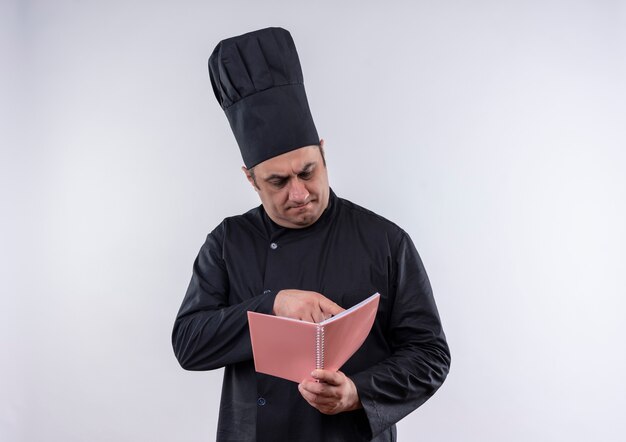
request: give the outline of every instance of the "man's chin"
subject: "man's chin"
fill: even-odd
[[[314,224],[320,218],[314,214],[303,214],[299,216],[291,217],[288,219],[289,223],[293,225],[293,228],[303,228],[308,227]]]
[[[291,223],[294,227],[295,228],[304,228],[309,226],[315,223],[316,220],[315,220],[311,218],[302,218],[304,219],[292,220]]]

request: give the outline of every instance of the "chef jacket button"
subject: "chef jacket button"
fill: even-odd
[[[263,406],[267,403],[266,402],[265,398],[261,397],[259,397],[257,401],[257,403],[259,406]]]
[[[275,250],[276,248],[277,250],[278,246],[276,243],[272,242],[270,245],[271,249]]]

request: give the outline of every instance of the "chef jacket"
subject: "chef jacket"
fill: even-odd
[[[428,278],[418,253],[407,233],[381,216],[337,196],[331,189],[328,208],[313,225],[300,229],[283,228],[271,221],[261,205],[242,215],[227,218],[209,234],[194,263],[192,278],[175,322],[172,339],[175,354],[183,368],[190,370],[209,370],[225,367],[217,435],[218,441],[351,441],[366,440],[387,441],[396,439],[395,423],[426,401],[441,385],[449,371],[450,355]],[[376,292],[380,293],[380,304],[372,330],[362,346],[341,369],[355,383],[363,409],[326,416],[309,405],[301,396],[295,383],[255,372],[246,311],[272,313],[275,295],[282,289],[298,289],[319,292],[344,308],[349,308]]]

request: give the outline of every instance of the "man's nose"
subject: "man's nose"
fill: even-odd
[[[303,182],[296,177],[296,178],[291,181],[291,185],[289,191],[289,196],[290,200],[297,203],[304,204],[309,196],[309,192]]]

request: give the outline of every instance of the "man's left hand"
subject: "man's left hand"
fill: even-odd
[[[362,408],[356,387],[350,378],[340,371],[333,371],[316,369],[312,373],[312,377],[320,382],[305,380],[299,384],[298,389],[305,400],[312,406],[321,412],[330,415],[337,414],[346,411],[350,411]]]

